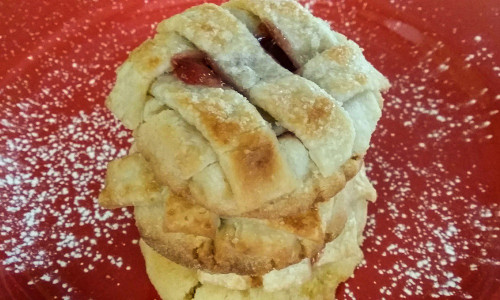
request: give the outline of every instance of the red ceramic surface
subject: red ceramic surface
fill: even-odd
[[[363,248],[366,260],[351,279],[338,289],[337,298],[424,298],[448,296],[462,298],[500,298],[500,188],[500,125],[499,121],[500,97],[500,5],[497,0],[483,1],[430,0],[412,1],[373,0],[366,3],[360,0],[310,1],[306,3],[315,14],[331,22],[332,26],[364,47],[366,56],[391,80],[393,87],[386,95],[384,113],[367,159],[370,174],[380,195],[377,202],[369,207],[369,219]],[[132,137],[102,104],[113,83],[115,69],[126,57],[128,52],[152,34],[158,21],[203,1],[82,1],[19,1],[0,1],[0,299],[146,299],[159,298],[147,278],[137,243],[138,237],[129,209],[110,211],[99,208],[96,201],[108,161],[125,153]]]

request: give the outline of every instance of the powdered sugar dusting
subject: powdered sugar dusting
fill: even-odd
[[[471,45],[463,54],[435,35],[419,29],[414,22],[410,24],[401,21],[400,16],[366,3],[358,6],[350,1],[340,1],[334,4],[316,0],[311,10],[318,15],[332,16],[341,13],[339,17],[333,17],[332,26],[345,33],[365,48],[365,53],[384,74],[388,74],[393,86],[385,98],[383,119],[375,134],[367,160],[370,176],[376,184],[379,195],[378,202],[371,206],[364,246],[366,260],[337,295],[341,298],[362,298],[368,294],[357,291],[370,290],[369,296],[377,298],[430,298],[450,297],[473,298],[482,293],[482,283],[477,283],[476,278],[482,274],[498,274],[500,257],[493,245],[499,242],[500,226],[493,216],[500,216],[498,193],[494,194],[495,176],[480,180],[488,168],[475,149],[481,148],[493,155],[495,133],[492,129],[493,123],[498,129],[498,95],[500,91],[482,80],[478,68],[487,73],[498,75],[498,63],[485,35],[471,32],[463,45]],[[434,22],[440,26],[443,7],[435,6],[435,13],[423,8],[413,1],[402,3],[390,1],[396,11],[405,11],[412,7],[411,14],[422,14],[425,23]],[[407,43],[393,42],[393,33]],[[385,51],[377,51],[378,44],[385,44]],[[370,20],[370,24],[362,23],[360,15]],[[371,51],[381,53],[378,57],[372,56]],[[461,24],[462,20],[455,18],[453,22]],[[459,34],[459,30],[452,30],[453,34]]]
[[[385,100],[383,119],[373,139],[373,146],[368,156],[370,176],[375,182],[379,195],[378,202],[372,207],[364,246],[367,262],[358,269],[355,278],[364,278],[348,283],[343,298],[355,298],[350,291],[367,285],[367,281],[377,288],[381,297],[419,298],[460,297],[469,299],[477,296],[481,285],[474,282],[481,272],[496,272],[491,270],[498,269],[498,254],[492,245],[499,242],[500,225],[492,216],[500,214],[498,194],[493,193],[494,180],[477,180],[488,167],[480,159],[474,149],[482,147],[492,150],[492,116],[497,115],[498,105],[492,102],[498,92],[486,87],[479,79],[477,71],[471,66],[497,66],[486,46],[482,47],[481,54],[459,55],[448,45],[434,37],[422,32],[406,31],[405,26],[391,26],[387,29],[414,43],[408,55],[380,57],[377,66],[384,70],[398,64],[398,59],[413,63],[401,63],[402,69],[394,70],[391,91]],[[363,35],[362,28],[358,28],[359,40],[368,52],[373,45]],[[370,15],[371,20],[385,22],[376,15]],[[393,44],[391,48],[396,52],[402,46]],[[474,42],[481,43],[485,40],[473,37]],[[457,77],[458,72],[468,80]],[[377,277],[372,276],[375,268]],[[351,22],[346,27],[353,28]],[[383,38],[378,32],[378,39]]]
[[[498,53],[490,33],[495,32],[488,11],[479,12],[476,7],[467,7],[468,16],[455,17],[461,4],[445,0],[428,7],[417,1],[386,1],[380,7],[377,2],[309,0],[304,2],[311,11],[360,44],[369,60],[391,80],[393,87],[385,98],[384,115],[367,159],[370,176],[376,184],[379,200],[370,206],[364,246],[365,260],[350,280],[339,289],[338,298],[404,298],[455,297],[468,298],[487,297],[498,284],[500,212],[496,179],[500,178],[497,154],[500,101]],[[166,17],[202,1],[153,1],[35,2],[13,2],[16,14],[0,11],[0,70],[0,102],[0,251],[2,276],[0,298],[41,298],[49,295],[65,299],[84,298],[153,298],[155,294],[147,279],[137,245],[138,236],[129,209],[105,210],[97,206],[96,198],[102,186],[107,161],[124,154],[130,143],[130,133],[114,120],[102,104],[114,79],[114,70],[130,50],[152,34],[156,23]],[[80,12],[93,11],[89,16]]]
[[[167,1],[157,1],[148,7],[131,2],[126,4],[118,1],[82,3],[51,3],[54,1],[40,1],[35,4],[17,2],[14,15],[7,10],[0,11],[0,36],[0,69],[9,71],[0,73],[0,194],[2,198],[0,209],[0,269],[4,275],[0,284],[0,298],[43,298],[52,295],[64,298],[89,297],[89,286],[95,295],[104,294],[111,288],[133,279],[147,291],[152,289],[147,280],[137,244],[138,234],[133,223],[131,209],[105,210],[99,207],[96,199],[102,186],[106,165],[113,158],[124,155],[130,144],[130,132],[115,120],[102,104],[114,79],[114,70],[125,57],[127,52],[152,33],[151,25],[166,17],[165,5],[175,10],[175,4]],[[124,21],[131,12],[137,12],[143,24],[128,24]],[[120,290],[112,293],[119,298],[130,297],[130,291],[123,294]],[[158,12],[154,16],[147,12],[152,9]],[[137,273],[143,276],[136,280]]]
[[[94,198],[102,185],[102,172],[106,167],[109,157],[122,156],[126,153],[124,149],[118,149],[110,136],[121,137],[128,137],[129,133],[125,131],[115,122],[110,122],[109,113],[101,106],[97,106],[89,113],[79,112],[74,116],[57,120],[54,132],[39,136],[37,126],[30,125],[48,118],[43,114],[30,115],[30,122],[23,129],[24,135],[19,135],[5,140],[6,146],[2,153],[23,153],[27,154],[15,159],[2,158],[1,162],[4,173],[0,180],[0,187],[8,189],[13,196],[5,199],[2,204],[2,215],[8,212],[8,217],[3,218],[0,249],[5,255],[2,264],[6,271],[16,274],[39,269],[41,275],[32,279],[29,284],[36,284],[39,280],[59,284],[64,284],[59,275],[59,271],[80,261],[86,261],[79,264],[85,273],[95,269],[93,263],[104,263],[106,258],[101,253],[102,243],[113,244],[116,232],[129,231],[131,215],[128,209],[114,211],[101,209]],[[108,261],[119,268],[124,264],[123,259],[107,257]],[[36,104],[24,102],[22,106],[25,111],[36,111]],[[3,131],[6,137],[17,131],[19,127],[11,127]],[[13,118],[12,122],[19,121]]]

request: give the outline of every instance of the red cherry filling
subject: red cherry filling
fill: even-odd
[[[288,41],[284,38],[279,30],[274,26],[268,22],[263,21],[258,27],[258,31],[255,36],[261,45],[264,50],[270,55],[283,67],[287,69],[292,72],[295,72],[298,68],[287,53],[290,48]]]
[[[177,78],[187,84],[194,85],[200,85],[210,87],[224,87],[226,84],[221,78],[210,66],[209,60],[206,54],[200,51],[190,51],[182,53],[176,55],[171,59],[171,63],[174,69],[173,72]]]
[[[210,87],[223,87],[230,86],[239,91],[240,90],[218,67],[204,52],[195,50],[184,52],[176,55],[170,60],[173,67],[173,72],[177,78],[189,85],[200,85]],[[298,71],[297,65],[287,53],[291,53],[291,48],[288,42],[277,28],[269,22],[263,21],[258,27],[258,31],[255,36],[265,51],[270,55],[283,67],[292,72]]]

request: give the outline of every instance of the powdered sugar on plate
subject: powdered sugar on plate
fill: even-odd
[[[88,114],[81,111],[74,116],[53,121],[46,114],[32,114],[22,133],[6,140],[3,154],[18,154],[16,158],[2,157],[1,163],[4,174],[0,179],[0,187],[11,195],[2,202],[2,213],[3,217],[0,249],[5,256],[2,263],[5,271],[20,274],[34,272],[41,274],[31,279],[27,284],[36,284],[39,280],[67,286],[68,293],[72,287],[59,277],[59,271],[77,262],[84,273],[95,270],[94,263],[109,263],[119,268],[124,265],[124,259],[101,253],[102,243],[110,245],[115,243],[114,236],[126,235],[133,227],[130,210],[124,209],[112,211],[100,208],[96,200],[96,195],[102,185],[102,176],[110,157],[122,156],[127,153],[123,147],[112,143],[117,139],[129,140],[129,133],[111,119],[108,113],[102,106],[97,106]],[[42,135],[37,133],[39,126],[32,126],[46,122],[54,123],[55,131]],[[23,102],[22,111],[36,111],[39,105],[34,102]],[[9,122],[21,123],[23,117],[17,118],[13,116]],[[3,128],[8,135],[10,130],[18,131],[20,127]]]
[[[488,16],[455,18],[448,15],[458,12],[455,1],[444,1],[427,6],[421,3],[386,1],[365,2],[308,0],[308,8],[363,46],[368,59],[391,79],[393,86],[385,98],[384,114],[367,158],[369,173],[379,193],[378,202],[370,205],[364,250],[366,260],[336,295],[340,298],[488,297],[498,285],[500,213],[497,183],[500,167],[497,156],[500,101],[498,54],[488,30]],[[124,155],[132,137],[102,105],[114,78],[114,69],[126,58],[126,53],[152,34],[155,23],[198,2],[194,1],[143,1],[82,3],[42,1],[35,3],[16,3],[16,20],[5,10],[0,12],[0,51],[0,68],[9,71],[0,75],[0,207],[0,297],[10,297],[103,298],[118,297],[153,298],[155,293],[148,281],[137,245],[138,235],[129,209],[105,210],[99,207],[96,199],[102,186],[106,165],[111,159]],[[80,12],[93,11],[90,16]]]

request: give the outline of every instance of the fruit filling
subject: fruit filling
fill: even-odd
[[[177,78],[187,84],[194,85],[200,85],[210,87],[223,87],[227,85],[221,77],[215,72],[210,60],[206,54],[200,51],[190,51],[182,53],[176,55],[170,60],[173,67],[173,72]]]
[[[292,72],[295,72],[298,68],[287,53],[287,50],[289,53],[290,46],[287,40],[282,35],[280,31],[273,25],[268,22],[263,21],[258,27],[258,30],[255,36],[261,45],[264,50],[270,55],[283,67],[287,69]]]

